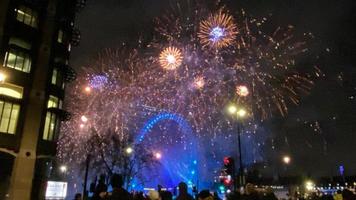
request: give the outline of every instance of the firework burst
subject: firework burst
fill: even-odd
[[[167,47],[160,53],[159,60],[161,67],[167,70],[173,70],[177,69],[182,63],[183,59],[183,57],[181,52],[182,51],[175,47]]]
[[[232,16],[227,13],[226,14],[222,8],[216,14],[212,14],[205,20],[200,22],[198,36],[203,46],[209,46],[218,49],[229,46],[233,44],[236,38],[238,31],[237,27]]]

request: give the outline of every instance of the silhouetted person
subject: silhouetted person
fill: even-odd
[[[221,200],[220,197],[219,197],[217,192],[215,191],[213,196],[214,200]]]
[[[81,193],[76,193],[74,197],[74,200],[82,200],[82,196]]]
[[[132,199],[137,200],[145,200],[145,198],[143,192],[137,192],[134,196],[134,198]]]
[[[178,186],[179,188],[179,194],[176,199],[177,200],[194,200],[194,198],[188,193],[188,189],[187,185],[183,182],[181,182],[181,184],[180,182]]]
[[[113,189],[112,193],[111,194],[107,199],[110,200],[131,200],[131,196],[123,187],[123,179],[121,175],[117,174],[113,174],[112,178],[111,179],[111,185]]]
[[[172,200],[173,198],[173,196],[171,192],[169,191],[162,191],[160,192],[161,200]]]
[[[198,195],[198,200],[214,200],[214,197],[211,195],[209,190],[202,190]]]
[[[342,192],[342,194],[343,200],[355,200],[356,198],[354,194],[350,190],[346,189],[345,188]]]
[[[232,192],[228,194],[227,193],[227,198],[225,199],[230,200],[241,200],[241,198],[242,200],[241,195],[239,191],[234,191]]]
[[[100,194],[104,192],[107,192],[107,185],[105,183],[105,175],[101,174],[98,183],[95,188],[94,190],[94,194],[93,195],[92,200],[99,200],[104,199],[100,197]]]

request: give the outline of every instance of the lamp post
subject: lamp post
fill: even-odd
[[[83,200],[86,200],[88,197],[87,183],[88,179],[89,168],[91,159],[91,154],[89,154],[91,153],[87,154],[86,162],[86,166],[84,180],[83,195]]]
[[[87,156],[86,160],[84,180],[83,189],[83,200],[87,200],[88,199],[88,195],[87,184],[88,180],[89,168],[91,160],[91,153],[88,153]],[[80,128],[84,128],[88,121],[88,118],[84,115],[82,115],[80,119],[82,123],[81,125],[80,123]],[[93,146],[93,142],[92,139],[94,138],[89,138],[91,146]]]
[[[243,161],[242,156],[243,156],[242,154],[241,135],[241,120],[247,115],[247,111],[245,109],[236,107],[235,105],[230,105],[228,108],[228,112],[233,116],[237,117],[238,120],[237,127],[238,144],[239,158],[239,181],[240,186],[242,186],[245,184],[244,169]],[[235,180],[234,187],[235,191],[237,188],[236,182]],[[237,180],[237,178],[236,176],[234,177],[236,181]]]

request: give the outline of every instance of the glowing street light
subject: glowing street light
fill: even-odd
[[[283,161],[285,164],[289,164],[291,162],[291,158],[289,156],[285,156],[283,157]]]
[[[126,153],[129,154],[131,154],[133,152],[133,148],[131,147],[127,147],[126,149]]]
[[[243,118],[247,115],[247,111],[245,109],[242,108],[238,109],[237,114],[237,115],[239,118]]]
[[[5,82],[6,78],[6,75],[4,73],[0,72],[0,81],[1,83]]]
[[[238,110],[236,106],[234,105],[230,105],[228,108],[228,112],[231,114],[235,114],[237,111]]]
[[[64,165],[63,165],[59,167],[59,170],[63,173],[65,173],[67,171],[67,167]]]

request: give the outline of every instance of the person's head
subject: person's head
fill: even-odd
[[[182,194],[186,194],[188,190],[187,184],[183,182],[180,182],[178,186],[179,188],[179,193]]]
[[[162,185],[158,185],[157,187],[158,191],[161,191],[163,187]]]
[[[114,188],[121,188],[123,185],[123,179],[121,175],[119,174],[113,174],[111,178],[111,186]]]
[[[210,193],[210,191],[208,190],[202,190],[198,195],[198,199],[201,200],[212,200],[214,199]]]
[[[161,200],[172,200],[173,198],[173,196],[171,192],[167,191],[163,191],[162,193],[161,191]]]
[[[150,190],[148,194],[149,199],[152,200],[160,200],[160,197],[158,192],[154,190]]]
[[[101,174],[99,178],[99,182],[105,182],[105,174]]]
[[[351,190],[345,189],[342,191],[342,196],[344,200],[354,200],[355,199],[354,196],[353,192],[349,191]]]
[[[81,193],[76,193],[74,197],[74,200],[82,200],[82,196]]]

